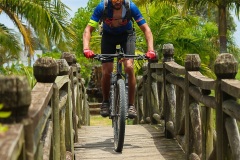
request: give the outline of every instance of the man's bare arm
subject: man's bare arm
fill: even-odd
[[[87,25],[84,31],[83,36],[83,49],[90,49],[90,44],[91,34],[95,28],[89,25]]]
[[[140,28],[143,32],[145,36],[146,42],[147,40],[148,51],[154,51],[153,42],[153,36],[151,30],[146,22],[145,24],[144,24],[138,27],[140,27]]]

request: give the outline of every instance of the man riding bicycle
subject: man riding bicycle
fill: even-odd
[[[133,23],[126,15],[128,11],[125,5],[125,0],[108,0],[107,7],[107,13],[105,16],[105,2],[100,2],[94,11],[89,22],[84,31],[83,36],[83,44],[84,54],[86,58],[93,58],[94,52],[90,50],[90,46],[89,44],[92,31],[98,26],[98,22],[103,19],[103,27],[101,43],[101,53],[108,54],[115,54],[116,45],[120,44],[124,51],[124,53],[134,55],[135,53],[135,48],[136,38],[133,26]],[[131,14],[131,18],[133,18],[143,32],[144,33],[148,48],[148,52],[146,53],[146,57],[150,59],[155,59],[156,55],[154,51],[153,42],[153,38],[151,30],[142,15],[137,6],[131,1],[130,2],[129,9]],[[102,75],[101,84],[102,88],[103,100],[100,113],[103,117],[109,116],[109,101],[110,79],[110,75],[113,70],[113,59],[109,60],[102,60]],[[129,88],[128,92],[129,94],[128,101],[129,99],[128,118],[134,118],[138,115],[134,106],[135,88],[136,82],[133,65],[133,59],[125,59],[123,62],[124,66],[124,70],[128,75],[128,84]]]

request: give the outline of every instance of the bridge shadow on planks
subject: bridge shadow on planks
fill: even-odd
[[[113,140],[113,130],[111,126],[84,126],[78,130],[78,134],[79,142],[75,144],[75,156],[76,160],[81,160],[85,159],[98,160],[102,159],[111,160],[122,160],[122,159],[126,160],[130,159],[143,160],[150,159],[152,160],[156,159],[161,160],[181,160],[186,158],[183,151],[179,146],[175,139],[166,139],[164,136],[164,129],[159,125],[127,125],[126,128],[124,146],[122,153],[117,153],[114,151]]]

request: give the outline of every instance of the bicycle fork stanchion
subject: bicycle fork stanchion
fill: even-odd
[[[126,74],[125,77],[125,86],[126,98],[126,102],[127,104],[125,109],[126,113],[125,112],[126,118],[128,118],[128,113],[129,101],[129,97],[128,93],[129,95],[128,87],[129,89],[128,84],[128,74]]]

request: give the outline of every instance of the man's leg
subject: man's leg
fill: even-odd
[[[102,66],[102,76],[101,81],[102,91],[103,97],[103,101],[108,101],[109,99],[110,83],[110,75],[113,70],[113,63],[111,62],[106,62],[108,63],[103,63]]]
[[[100,113],[103,117],[105,117],[109,116],[110,112],[109,114],[109,99],[110,83],[110,75],[113,69],[113,63],[111,62],[105,62],[107,63],[102,63],[102,73],[101,84],[102,88],[103,100]]]
[[[130,118],[134,118],[138,115],[137,114],[136,110],[134,106],[135,94],[135,89],[136,81],[134,72],[133,61],[132,59],[128,59],[130,60],[126,60],[124,64],[125,64],[125,71],[128,75],[128,94],[129,102],[128,117]]]
[[[129,105],[133,105],[134,104],[135,94],[135,89],[136,81],[134,72],[133,61],[132,59],[127,59],[129,60],[125,60],[125,73],[129,74],[128,75],[128,90],[129,98],[128,96],[129,100]]]

